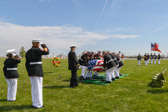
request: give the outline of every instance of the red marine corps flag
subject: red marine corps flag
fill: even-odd
[[[157,43],[153,43],[155,44],[151,43],[151,51],[157,51],[161,53],[161,51],[159,49],[159,44]]]

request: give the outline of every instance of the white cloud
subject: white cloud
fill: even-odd
[[[109,29],[103,29],[99,30],[100,32],[109,33],[122,33],[133,32],[134,30],[130,28],[122,27],[113,27]]]
[[[28,49],[29,48],[31,47],[31,40],[34,39],[40,39],[46,43],[50,48],[59,49],[65,49],[69,48],[70,45],[75,43],[78,47],[81,47],[86,45],[90,45],[97,40],[102,40],[112,38],[124,39],[129,38],[136,38],[140,36],[136,35],[123,35],[121,34],[107,35],[91,32],[84,30],[82,27],[66,26],[26,26],[18,25],[10,23],[4,22],[0,22],[0,46],[1,44],[0,52],[4,51],[8,49],[13,48],[19,49],[22,45],[23,46]]]

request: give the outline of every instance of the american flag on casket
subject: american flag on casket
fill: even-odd
[[[102,60],[90,60],[88,63],[88,69],[91,70],[99,72],[103,72],[104,71],[103,66],[104,61]]]

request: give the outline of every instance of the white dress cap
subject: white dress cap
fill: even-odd
[[[10,49],[6,51],[8,54],[11,54],[16,52],[16,49]]]
[[[76,48],[76,45],[74,44],[69,47],[71,48]]]
[[[34,42],[39,43],[40,43],[41,40],[39,39],[33,39],[32,42],[36,43]]]

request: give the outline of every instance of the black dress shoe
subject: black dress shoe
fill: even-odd
[[[8,100],[6,101],[13,102],[17,100],[15,100]]]
[[[112,83],[110,81],[106,81],[105,83]]]
[[[97,77],[94,73],[93,77]]]
[[[70,85],[70,88],[74,88],[76,87],[71,87]]]
[[[93,79],[90,77],[85,78],[88,80],[89,80]]]
[[[76,84],[75,87],[79,86],[79,84]]]
[[[119,77],[116,77],[116,79],[119,79]]]
[[[79,78],[82,80],[85,78],[82,76]]]
[[[115,78],[112,78],[112,81],[115,81]]]

